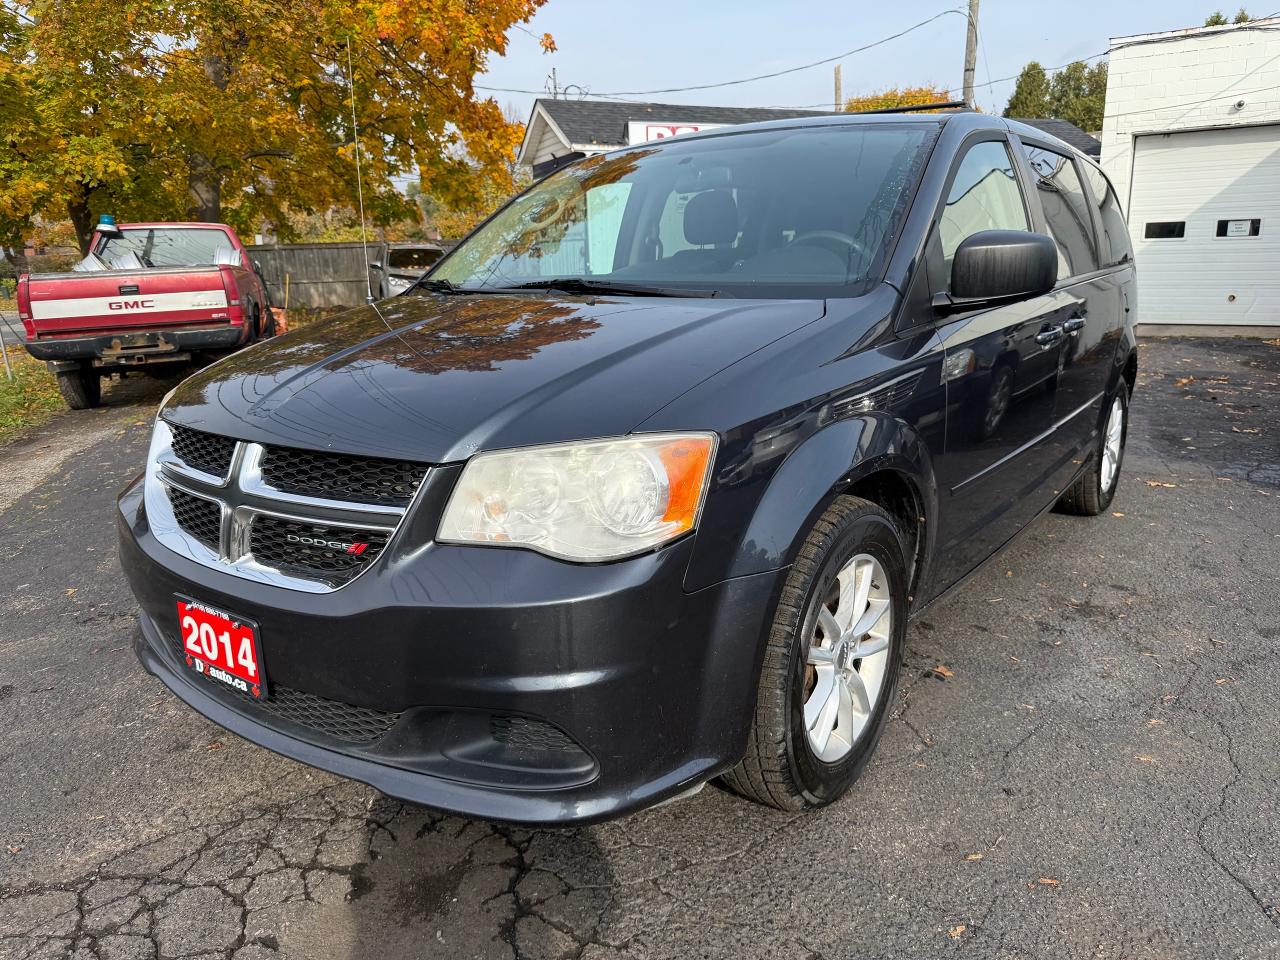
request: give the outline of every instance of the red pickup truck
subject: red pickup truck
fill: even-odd
[[[72,272],[22,275],[17,286],[18,311],[27,335],[26,350],[54,371],[63,397],[72,409],[95,407],[100,401],[102,376],[120,369],[188,363],[230,352],[276,332],[265,284],[235,232],[227,225],[208,223],[115,223],[105,216],[93,236],[89,255]]]

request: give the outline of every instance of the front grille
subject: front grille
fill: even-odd
[[[221,508],[218,503],[173,487],[167,487],[166,491],[178,526],[189,535],[215,552],[219,550],[221,534]]]
[[[400,718],[402,713],[381,711],[329,699],[281,685],[269,686],[269,698],[261,699],[206,676],[196,674],[192,675],[200,676],[213,690],[237,700],[265,713],[315,731],[330,738],[352,744],[368,744],[380,739]],[[186,658],[181,639],[175,635],[171,639],[179,657]]]
[[[400,713],[385,712],[327,699],[319,696],[283,686],[271,686],[269,699],[259,700],[228,686],[227,690],[269,714],[316,731],[334,739],[350,743],[366,744],[375,741],[385,734],[400,718]]]
[[[225,477],[230,469],[236,440],[181,426],[170,424],[172,450],[179,459],[189,467],[220,478]]]
[[[335,586],[348,582],[375,561],[387,544],[390,535],[388,531],[375,529],[365,530],[303,522],[262,514],[253,516],[249,534],[249,552],[256,562],[294,575],[320,580]]]
[[[493,715],[490,720],[490,733],[494,740],[514,748],[547,752],[581,752],[576,744],[564,733],[557,728],[541,721],[519,716]]]
[[[308,451],[289,448],[269,446],[265,448],[261,463],[262,478],[277,491],[318,498],[390,506],[407,506],[428,470],[424,465],[412,462]]]

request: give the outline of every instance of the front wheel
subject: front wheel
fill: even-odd
[[[1109,405],[1106,420],[1090,463],[1058,502],[1057,507],[1061,512],[1085,516],[1097,516],[1107,509],[1114,498],[1122,465],[1127,434],[1128,387],[1122,382]]]
[[[876,504],[846,495],[835,500],[809,534],[784,586],[767,644],[754,717],[745,758],[722,779],[726,786],[751,800],[788,811],[819,807],[838,799],[858,777],[875,748],[891,710],[903,656],[907,600],[907,576],[901,540],[891,517]]]
[[[68,407],[74,411],[98,407],[101,401],[101,378],[99,372],[91,367],[83,367],[78,369],[59,371],[55,374],[59,391]]]

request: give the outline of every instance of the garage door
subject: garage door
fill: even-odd
[[[1141,323],[1280,325],[1280,124],[1223,130],[1142,136],[1135,145],[1129,220],[1139,274]]]

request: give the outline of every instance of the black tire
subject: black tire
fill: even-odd
[[[866,499],[843,496],[835,500],[809,533],[784,586],[768,638],[759,685],[756,708],[745,758],[720,780],[726,787],[748,799],[783,810],[797,811],[822,806],[841,797],[858,777],[873,752],[892,709],[904,651],[907,604],[907,578],[902,541],[890,515]],[[816,625],[818,611],[842,567],[857,554],[867,554],[878,561],[887,577],[892,619],[887,658],[880,691],[864,729],[845,756],[832,763],[823,762],[813,751],[804,727],[803,712],[807,678],[806,658]]]
[[[101,378],[99,372],[91,368],[81,368],[74,370],[56,372],[56,378],[59,391],[70,409],[79,410],[99,407],[101,400]]]
[[[1103,423],[1098,440],[1089,462],[1081,474],[1059,500],[1055,508],[1058,512],[1082,516],[1096,516],[1106,511],[1113,501],[1119,482],[1127,436],[1129,401],[1129,391],[1126,383],[1122,382],[1120,388],[1104,407]],[[1104,449],[1107,438],[1107,424],[1113,404],[1119,402],[1122,420],[1119,451],[1109,486],[1103,486],[1103,471]]]
[[[273,311],[270,305],[264,305],[262,309],[265,317],[265,321],[262,325],[261,330],[262,337],[267,338],[275,337],[278,331],[277,322]]]

